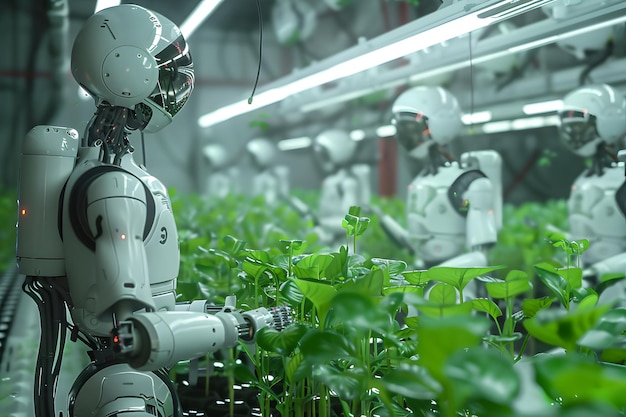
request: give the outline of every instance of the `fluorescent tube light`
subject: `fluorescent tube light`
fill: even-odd
[[[200,2],[180,26],[180,29],[185,39],[188,39],[191,35],[210,15],[219,5],[224,0],[201,0]]]
[[[111,7],[116,6],[121,4],[121,0],[97,0],[95,8],[94,13],[96,13],[101,10]]]
[[[393,125],[385,125],[378,127],[376,130],[376,135],[381,138],[394,136],[396,133],[396,127]]]
[[[297,138],[285,139],[278,142],[277,146],[280,150],[285,151],[306,148],[312,145],[312,139],[309,137],[299,137]]]
[[[540,102],[534,103],[530,103],[523,106],[522,110],[524,114],[528,115],[532,115],[557,111],[561,109],[563,105],[563,100],[551,100],[549,101]]]
[[[559,126],[559,120],[558,116],[536,116],[538,117],[523,118],[511,120],[507,120],[487,123],[481,126],[482,132],[488,134],[495,133],[499,133],[518,130],[522,130],[538,128],[550,126]]]
[[[364,139],[365,137],[366,136],[364,131],[360,129],[356,129],[358,130],[352,130],[349,134],[350,138],[354,141],[360,141]]]
[[[570,31],[562,34],[551,36],[535,41],[509,48],[508,51],[510,54],[521,52],[543,46],[554,43],[558,41],[585,34],[610,26],[622,23],[626,21],[626,15],[621,16],[595,24]]]
[[[476,124],[489,122],[492,118],[492,114],[491,111],[482,111],[469,114],[462,114],[462,122],[466,125]]]
[[[257,109],[281,101],[290,96],[364,71],[468,33],[504,19],[490,18],[479,18],[478,16],[498,8],[504,8],[508,5],[513,6],[519,2],[512,0],[503,0],[422,31],[413,35],[374,49],[362,48],[364,50],[361,54],[284,85],[275,87],[256,95],[251,104],[246,99],[223,107],[200,117],[198,123],[200,127],[208,127]],[[544,4],[546,0],[529,0],[523,3],[528,7],[536,3]]]

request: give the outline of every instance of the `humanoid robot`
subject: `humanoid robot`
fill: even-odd
[[[249,141],[245,147],[252,161],[252,165],[255,170],[251,190],[254,195],[262,195],[268,205],[272,206],[277,204],[280,200],[289,198],[289,186],[288,169],[286,166],[277,164],[279,150],[275,144],[270,140],[266,138],[256,138]]]
[[[419,86],[405,91],[394,102],[392,110],[397,139],[412,158],[421,161],[422,170],[409,185],[406,204],[406,229],[394,219],[375,208],[383,228],[392,239],[415,254],[417,267],[427,268],[438,265],[458,267],[482,267],[488,265],[487,250],[497,242],[497,235],[502,223],[501,158],[497,152],[490,150],[474,151],[463,153],[459,162],[446,152],[444,147],[459,135],[462,126],[460,108],[456,99],[449,91],[441,87]]]
[[[223,145],[215,143],[207,144],[203,149],[203,155],[208,164],[209,173],[207,178],[206,191],[205,195],[222,199],[232,194],[237,194],[240,192],[239,181],[239,170],[233,163],[233,158],[230,157],[227,150]]]
[[[371,195],[371,188],[369,176],[369,166],[365,164],[354,164],[353,158],[357,148],[357,142],[351,139],[348,133],[339,129],[329,129],[321,133],[315,138],[313,146],[316,160],[326,175],[322,182],[317,217],[316,231],[320,239],[320,243],[332,246],[345,243],[345,230],[342,226],[342,221],[349,210],[351,206],[367,207],[370,203]]]
[[[97,109],[81,139],[75,129],[52,126],[36,126],[25,138],[22,158],[17,233],[17,260],[20,273],[26,276],[23,289],[35,300],[40,309],[41,336],[35,380],[34,406],[37,417],[57,416],[55,401],[58,377],[67,330],[72,341],[80,340],[88,346],[91,362],[77,378],[69,394],[68,411],[69,416],[181,416],[182,412],[175,388],[166,370],[180,360],[198,358],[216,350],[236,345],[240,339],[251,340],[258,329],[267,326],[280,327],[289,320],[285,309],[240,311],[231,298],[224,307],[212,307],[205,300],[177,305],[175,292],[179,263],[177,232],[168,194],[162,183],[134,162],[128,135],[133,131],[155,132],[166,126],[185,104],[193,88],[194,74],[188,47],[179,30],[171,21],[157,13],[135,5],[126,4],[102,10],[88,19],[76,37],[72,50],[71,69],[76,80],[95,100]]]
[[[560,121],[560,138],[568,148],[579,156],[592,159],[590,166],[578,176],[572,186],[568,202],[568,220],[570,231],[566,234],[569,240],[587,239],[591,245],[581,258],[584,276],[592,281],[606,273],[626,273],[626,187],[624,183],[624,166],[618,162],[617,158],[620,142],[626,133],[626,100],[622,94],[609,85],[601,84],[580,87],[564,96],[563,106],[559,113]]]

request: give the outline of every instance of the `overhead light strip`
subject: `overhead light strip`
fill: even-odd
[[[224,0],[202,0],[180,26],[181,33],[185,39],[188,39],[195,31],[216,9],[222,2]]]
[[[97,0],[95,8],[94,13],[96,13],[101,10],[112,7],[117,6],[121,4],[121,0]]]
[[[518,2],[511,0],[504,0],[464,15],[387,45],[364,53],[309,75],[304,76],[292,82],[271,88],[256,95],[251,103],[247,100],[242,100],[215,110],[200,117],[197,124],[202,127],[208,127],[246,113],[281,101],[292,95],[353,75],[446,41],[498,22],[505,18],[479,18],[478,16],[498,7]],[[545,0],[534,0],[527,3],[529,5],[535,3],[543,3]]]

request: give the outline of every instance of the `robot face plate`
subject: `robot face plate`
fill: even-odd
[[[179,36],[178,38],[155,56],[159,71],[158,76],[158,82],[154,90],[149,96],[149,100],[151,100],[164,109],[172,117],[179,112],[190,96],[194,83],[194,73],[192,60],[186,43],[183,37]]]
[[[597,130],[597,124],[596,117],[587,112],[575,111],[565,111],[560,113],[561,124],[560,133],[561,139],[565,145],[573,151],[583,156],[591,156],[595,151],[596,146],[600,141]]]
[[[417,114],[408,112],[402,112],[395,115],[393,122],[396,127],[396,137],[399,142],[406,150],[410,151],[431,140],[430,130],[428,123],[428,117],[421,114]]]

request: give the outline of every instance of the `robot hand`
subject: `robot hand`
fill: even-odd
[[[288,307],[261,308],[245,311],[235,308],[234,297],[228,297],[225,307],[216,307],[207,305],[206,301],[197,301],[177,306],[177,311],[136,313],[127,320],[119,323],[112,331],[112,343],[114,351],[125,358],[131,366],[139,370],[150,370],[171,366],[180,360],[196,358],[217,350],[235,346],[239,340],[249,342],[253,341],[257,332],[264,327],[270,327],[280,331],[292,323],[291,313]]]

